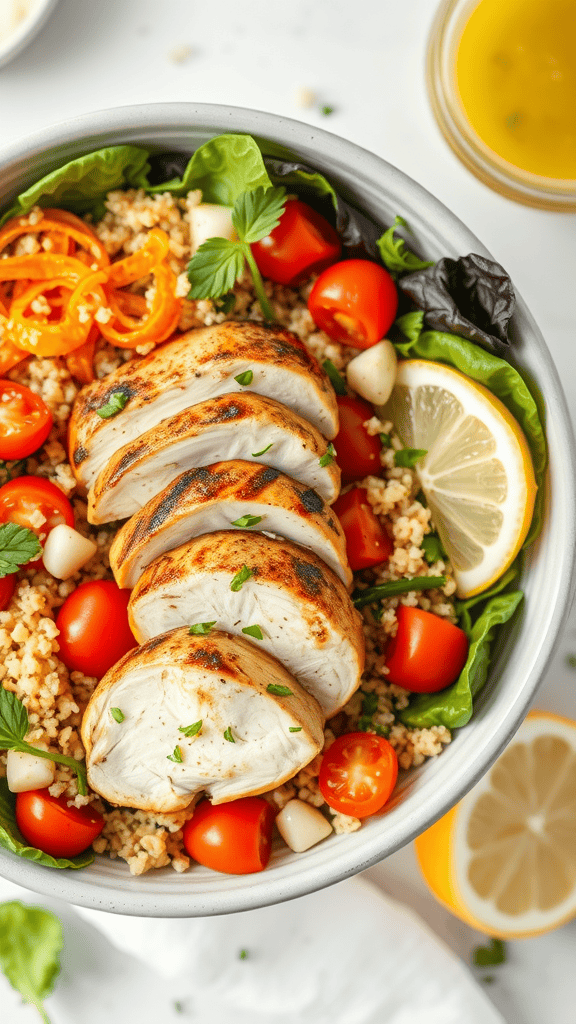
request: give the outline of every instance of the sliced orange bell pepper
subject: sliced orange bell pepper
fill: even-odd
[[[42,211],[42,216],[32,224],[27,216],[16,217],[8,221],[0,231],[0,252],[24,234],[49,235],[53,233],[60,238],[65,236],[77,242],[89,255],[92,261],[97,263],[99,267],[108,266],[111,262],[104,246],[95,234],[85,222],[68,211],[49,208]],[[51,236],[52,245],[49,251],[69,252],[68,242],[65,247],[59,241],[54,249],[54,241]]]
[[[115,318],[107,323],[100,325],[102,335],[113,344],[120,347],[133,348],[151,342],[159,343],[167,339],[173,332],[178,324],[182,307],[182,300],[175,296],[177,277],[167,264],[162,263],[153,269],[156,285],[155,295],[147,317],[132,326],[125,323],[127,317],[122,317],[126,330],[121,330],[122,322]]]

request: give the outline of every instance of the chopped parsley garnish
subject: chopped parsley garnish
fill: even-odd
[[[362,692],[362,704],[361,715],[358,721],[357,727],[358,731],[367,732],[371,731],[378,735],[386,738],[389,734],[390,729],[373,722],[373,717],[378,710],[379,701],[377,693],[371,692]]]
[[[232,729],[230,726],[224,731],[223,735],[224,737],[228,742],[235,743],[235,739],[232,733]]]
[[[286,192],[283,187],[259,187],[243,193],[236,199],[232,211],[232,222],[238,238],[234,241],[222,238],[210,238],[200,246],[188,265],[188,276],[191,286],[188,298],[192,299],[217,298],[229,292],[247,264],[253,280],[255,292],[264,317],[270,321],[275,319],[274,312],[266,295],[261,275],[253,256],[250,246],[270,234],[278,224],[285,208]]]
[[[245,564],[235,575],[232,580],[230,585],[230,589],[235,592],[240,590],[245,582],[253,575],[252,570],[248,567]]]
[[[379,432],[379,437],[382,447],[385,448],[390,447],[391,441],[390,433]]]
[[[280,696],[288,696],[293,694],[293,691],[288,687],[278,684],[274,684],[272,683],[267,685],[266,689],[268,693]]]
[[[252,453],[252,457],[256,458],[266,453],[273,447],[273,443],[269,443],[266,447],[259,451],[255,453]]]
[[[497,938],[490,938],[489,943],[485,946],[478,946],[473,949],[473,963],[477,966],[481,967],[498,965],[506,962],[506,948],[504,942]]]
[[[98,416],[104,419],[112,418],[124,409],[130,397],[122,391],[116,391],[111,393],[107,402],[96,411]]]
[[[253,637],[259,640],[263,640],[264,636],[262,631],[259,625],[256,624],[242,628],[242,633]]]
[[[447,576],[441,576],[421,576],[410,579],[403,579],[395,580],[362,590],[355,591],[353,595],[353,603],[357,608],[385,598],[412,591],[418,591],[441,587],[447,583]]]
[[[323,105],[321,108],[321,113],[323,116],[327,116],[331,115],[334,111],[333,107],[329,105]]]
[[[417,462],[427,454],[427,450],[410,448],[404,448],[394,452],[394,459],[396,467],[410,468],[414,468]]]
[[[319,464],[321,467],[325,467],[331,464],[334,460],[337,454],[333,444],[330,442],[327,449],[326,453],[319,459]]]
[[[323,361],[322,366],[330,380],[336,395],[343,396],[347,394],[346,382],[332,361],[328,358]]]
[[[187,738],[190,738],[200,734],[202,727],[203,722],[200,720],[188,726],[183,726],[179,727],[179,731],[183,733]]]
[[[47,759],[71,768],[77,776],[78,793],[84,796],[87,792],[86,769],[84,764],[71,757],[32,746],[24,740],[29,728],[28,713],[23,703],[11,692],[0,686],[0,750],[7,750],[11,749]]]
[[[251,384],[253,380],[253,370],[247,370],[234,377],[235,381],[242,386],[247,386]]]
[[[197,623],[190,626],[189,631],[190,635],[200,635],[204,636],[209,634],[216,623],[217,620],[213,620],[215,621]]]
[[[399,235],[394,237],[399,226],[407,228],[407,223],[403,217],[396,216],[394,224],[376,241],[383,263],[391,273],[399,273],[424,269],[433,265],[433,261],[423,261],[408,249],[404,239]]]
[[[241,528],[249,528],[259,524],[262,520],[263,516],[255,516],[250,514],[246,514],[236,520],[232,522],[231,525]]]
[[[302,727],[289,727],[289,732],[294,733],[296,733],[302,731]]]
[[[240,960],[244,960],[248,958],[248,951],[245,949],[241,949],[239,952],[238,957]]]
[[[183,758],[181,750],[179,746],[175,746],[174,750],[172,755],[167,755],[167,759],[173,762],[178,763],[183,763]]]
[[[15,573],[19,567],[38,557],[42,550],[39,540],[35,532],[12,522],[7,522],[0,525],[0,578]]]
[[[566,656],[566,662],[569,667],[573,669],[576,669],[576,655],[574,654],[570,654]]]
[[[117,707],[112,707],[110,710],[111,715],[116,722],[120,724],[125,720],[125,716],[121,709]]]

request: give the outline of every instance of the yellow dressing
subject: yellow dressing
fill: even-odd
[[[574,0],[481,0],[464,27],[458,46],[456,62],[457,87],[467,119],[478,137],[500,157],[523,170],[542,176],[560,179],[576,179],[576,5]]]

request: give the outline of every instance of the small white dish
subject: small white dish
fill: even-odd
[[[0,67],[5,65],[19,54],[33,39],[45,24],[59,0],[0,0]],[[5,27],[8,34],[2,33]],[[3,6],[7,6],[6,15]],[[10,31],[11,24],[15,25]]]

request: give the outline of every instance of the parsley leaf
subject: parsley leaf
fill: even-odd
[[[293,691],[288,687],[281,685],[271,683],[267,685],[266,689],[268,693],[280,696],[286,696],[293,695]]]
[[[60,921],[50,912],[38,907],[23,905],[19,900],[0,904],[0,965],[12,987],[22,995],[24,1001],[36,1007],[45,1023],[50,1024],[42,1001],[52,992],[56,978],[60,970],[60,955],[63,945],[62,927]]]
[[[343,396],[347,394],[346,382],[332,361],[328,358],[323,361],[322,366],[330,380],[336,395]]]
[[[263,449],[255,453],[251,453],[252,457],[256,458],[261,456],[266,453],[273,447],[273,443],[271,443]]]
[[[234,377],[235,381],[242,386],[247,386],[251,384],[253,379],[253,370],[248,370]]]
[[[353,603],[358,609],[370,603],[403,593],[425,590],[444,586],[447,580],[447,576],[421,576],[410,579],[399,579],[354,592],[353,597]]]
[[[260,186],[255,189],[241,194],[235,202],[232,212],[232,223],[240,239],[244,242],[250,244],[254,243],[269,235],[278,226],[281,216],[284,211],[286,193],[283,187],[266,188]]]
[[[18,525],[12,522],[7,522],[0,525],[0,578],[16,572],[19,567],[38,557],[42,550],[40,543],[36,534],[31,530]]]
[[[107,402],[96,411],[97,415],[104,419],[112,418],[124,409],[130,396],[119,390],[111,393]]]
[[[235,592],[240,590],[245,582],[253,575],[252,570],[248,567],[245,564],[235,575],[232,580],[230,585],[230,589]]]
[[[404,448],[394,452],[394,459],[396,467],[410,468],[414,468],[417,462],[427,454],[427,450],[410,448]]]
[[[217,311],[226,314],[230,313],[235,308],[236,302],[236,295],[232,292],[231,292],[219,298],[214,298],[213,303]]]
[[[444,549],[439,536],[435,533],[430,533],[424,537],[421,546],[427,563],[431,565],[438,560],[447,558],[447,554]]]
[[[335,459],[337,453],[332,442],[330,442],[325,453],[319,460],[319,464],[321,467],[325,467],[331,464]]]
[[[402,236],[394,237],[398,226],[408,227],[406,221],[401,216],[396,216],[394,223],[376,242],[383,262],[387,269],[393,273],[399,273],[424,269],[433,265],[433,261],[423,261],[408,249]]]
[[[181,750],[179,746],[175,746],[174,750],[172,755],[167,755],[167,759],[175,763],[183,763],[183,758]]]
[[[235,739],[232,733],[231,725],[224,731],[223,735],[224,737],[228,742],[235,743]]]
[[[358,721],[357,727],[358,731],[366,732],[371,731],[385,738],[389,735],[389,728],[385,727],[373,722],[373,717],[379,709],[379,702],[378,695],[373,692],[362,692],[362,702],[361,715]]]
[[[244,960],[248,958],[248,951],[245,949],[241,949],[239,952],[238,956],[240,960]]]
[[[263,517],[261,516],[255,516],[250,514],[246,514],[236,520],[232,522],[231,525],[241,528],[249,528],[253,526],[257,525],[262,521]]]
[[[473,951],[473,961],[476,966],[492,966],[504,963],[506,960],[506,947],[502,940],[495,938],[490,938],[488,945],[475,947]]]
[[[294,733],[301,731],[302,731],[302,727],[289,727],[289,732]]]
[[[191,287],[187,297],[190,299],[217,298],[230,291],[237,279],[242,273],[244,266],[244,256],[237,243],[221,238],[213,238],[202,243],[194,255],[188,267]]]
[[[120,724],[125,720],[125,716],[121,709],[117,707],[112,707],[110,710],[111,715],[116,722]]]
[[[211,631],[217,620],[213,620],[215,621],[207,622],[197,623],[190,626],[189,631],[190,635],[208,635]]]
[[[576,655],[574,654],[570,654],[566,656],[566,662],[569,667],[573,669],[576,669]]]
[[[179,731],[181,732],[188,738],[198,735],[201,731],[203,722],[200,720],[190,725],[185,727],[179,727]]]
[[[23,703],[17,698],[15,694],[5,689],[0,684],[0,749],[5,750],[13,749],[17,751],[31,754],[69,767],[77,774],[78,793],[85,796],[87,792],[86,769],[84,764],[71,757],[37,748],[26,742],[24,738],[29,728],[29,723],[27,711]]]
[[[253,637],[259,640],[263,640],[264,636],[262,631],[258,624],[242,628],[242,633]]]
[[[323,105],[321,108],[321,113],[323,116],[327,116],[331,115],[334,111],[333,107],[329,105]]]

